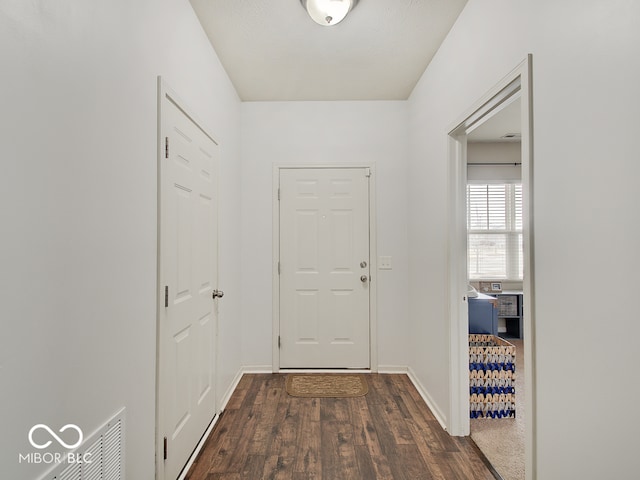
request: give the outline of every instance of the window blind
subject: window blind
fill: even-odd
[[[468,184],[467,189],[468,266],[470,280],[489,279],[521,280],[523,276],[522,245],[522,184],[504,183],[506,184]]]

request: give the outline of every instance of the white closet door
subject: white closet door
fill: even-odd
[[[160,287],[166,289],[166,297],[161,299],[159,322],[159,427],[163,431],[159,438],[166,444],[165,479],[176,479],[196,445],[216,413],[215,390],[215,364],[217,312],[212,294],[217,287],[218,217],[218,145],[169,98],[164,98],[162,106],[162,134],[165,139],[165,150],[160,161]]]

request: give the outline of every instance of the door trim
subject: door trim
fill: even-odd
[[[526,425],[525,442],[525,472],[527,480],[537,479],[536,464],[536,377],[535,348],[536,342],[534,261],[533,184],[532,57],[531,54],[501,80],[467,111],[449,130],[449,206],[448,298],[450,334],[450,422],[449,429],[452,435],[470,435],[470,422],[468,410],[469,388],[468,363],[468,305],[466,300],[467,288],[467,235],[465,202],[467,154],[467,134],[518,97],[521,102],[521,161],[523,193],[523,253],[525,269],[523,281],[524,306],[525,384]]]
[[[272,372],[277,374],[280,370],[280,351],[278,345],[278,340],[280,333],[280,285],[278,268],[280,237],[280,213],[278,196],[280,173],[280,169],[312,169],[325,168],[330,169],[351,168],[369,168],[371,174],[369,184],[369,235],[370,269],[369,323],[370,333],[369,337],[370,367],[368,371],[373,372],[378,372],[377,337],[377,247],[376,201],[376,177],[375,162],[370,163],[310,164],[274,164],[272,180],[272,230],[273,234],[272,245]],[[350,372],[353,370],[344,370]]]
[[[155,384],[155,463],[156,479],[165,479],[164,452],[164,431],[163,418],[165,418],[164,406],[161,400],[161,345],[164,321],[164,282],[162,276],[161,244],[162,240],[162,168],[164,157],[163,102],[165,98],[177,107],[212,141],[217,145],[220,145],[209,132],[210,132],[181,98],[170,88],[162,77],[157,76],[157,89],[158,93],[157,102],[157,163],[156,167],[157,187],[156,209],[157,223],[156,280],[157,284],[156,313],[156,337],[155,360],[156,373]],[[218,315],[215,315],[215,336],[216,346],[214,354],[214,387],[218,366],[218,326],[219,322]],[[209,432],[219,417],[219,410],[217,394],[214,390],[215,409],[216,413],[208,425],[205,434]],[[181,476],[182,478],[201,447],[202,439],[193,446],[195,450],[188,459]],[[219,235],[219,231],[216,227],[216,234]]]

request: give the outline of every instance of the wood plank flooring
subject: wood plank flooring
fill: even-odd
[[[289,396],[285,390],[285,374],[252,374],[243,376],[224,412],[187,475],[186,480],[425,480],[491,480],[495,478],[470,439],[450,436],[443,430],[406,375],[365,374],[370,390],[366,396],[355,398],[298,398]]]

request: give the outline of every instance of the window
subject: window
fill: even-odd
[[[522,184],[468,184],[467,189],[468,266],[469,278],[473,280],[489,279],[522,280],[523,276],[522,231]]]

